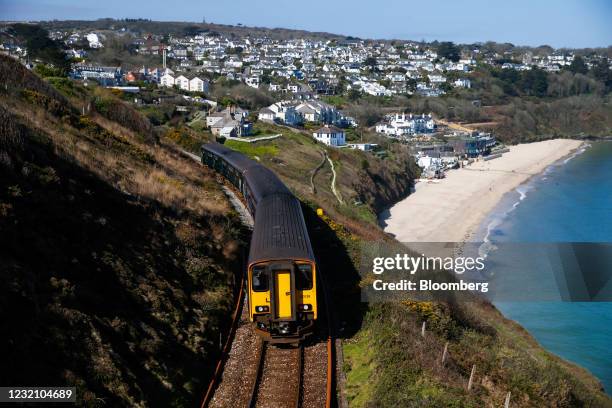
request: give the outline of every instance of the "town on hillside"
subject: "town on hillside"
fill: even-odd
[[[504,146],[496,141],[495,128],[458,124],[452,116],[473,116],[488,124],[479,111],[483,102],[476,93],[462,94],[471,90],[474,81],[483,82],[481,69],[488,67],[507,82],[523,81],[528,92],[541,92],[543,75],[557,74],[561,78],[566,71],[586,73],[602,65],[609,68],[610,58],[603,54],[578,55],[572,50],[537,49],[479,44],[461,47],[452,43],[368,40],[349,37],[317,38],[301,37],[281,39],[243,30],[241,35],[188,26],[180,33],[151,33],[130,28],[127,20],[114,20],[109,28],[97,29],[79,26],[69,29],[48,28],[45,32],[54,44],[59,44],[65,54],[67,75],[72,80],[109,88],[144,110],[171,105],[173,111],[186,113],[190,124],[219,138],[239,140],[243,138],[273,137],[258,130],[254,122],[298,129],[309,134],[320,143],[336,148],[353,148],[383,156],[385,142],[407,143],[426,177],[443,177],[446,169],[460,166],[482,157],[494,158],[504,152]],[[34,30],[26,24],[13,25],[7,24],[0,29],[0,52],[18,59],[30,69],[53,70],[53,63],[41,60],[20,38]],[[446,96],[464,95],[461,106],[446,106],[444,118],[436,111],[436,101]],[[396,96],[423,101],[418,109],[384,105]],[[375,111],[372,105],[365,105],[359,118],[344,108],[349,101],[379,101]],[[242,94],[249,94],[250,102],[241,104],[241,99],[229,91],[238,84],[242,85]]]

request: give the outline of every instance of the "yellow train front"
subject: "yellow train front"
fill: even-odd
[[[248,306],[250,320],[254,323],[256,332],[266,340],[273,343],[297,343],[313,333],[317,314],[317,297],[316,264],[300,203],[272,171],[239,153],[218,144],[207,144],[202,147],[202,162],[219,172],[240,191],[255,221],[250,246],[247,273],[247,284]]]
[[[316,268],[299,201],[291,195],[279,194],[266,197],[258,204],[255,219],[255,226],[251,242],[248,267],[249,311],[251,319],[255,324],[256,331],[270,342],[294,342],[302,340],[312,332],[317,313]]]

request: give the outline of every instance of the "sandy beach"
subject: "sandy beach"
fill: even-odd
[[[582,143],[581,141],[561,139],[509,146],[509,151],[501,157],[487,161],[477,161],[464,168],[447,171],[445,178],[436,182],[421,181],[416,184],[416,191],[408,197],[389,209],[390,216],[385,221],[385,231],[394,234],[400,242],[466,242],[472,240],[473,234],[487,215],[498,203],[506,193],[513,190],[533,176],[543,172],[545,168],[576,150]]]

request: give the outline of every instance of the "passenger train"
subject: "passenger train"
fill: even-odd
[[[250,245],[247,269],[247,287],[249,318],[255,325],[255,331],[267,341],[274,343],[296,343],[312,334],[317,316],[317,297],[316,264],[305,222],[299,201],[271,170],[251,159],[218,143],[210,143],[202,146],[202,163],[224,176],[242,195],[248,209],[254,220],[254,227]]]

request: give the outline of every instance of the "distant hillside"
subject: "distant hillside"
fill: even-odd
[[[145,19],[124,19],[101,18],[94,20],[58,20],[31,22],[36,23],[50,30],[62,30],[75,29],[88,31],[115,30],[123,28],[143,36],[148,34],[161,35],[167,34],[176,35],[193,35],[199,32],[224,35],[230,37],[265,37],[276,40],[283,40],[301,38],[321,40],[360,40],[392,43],[409,41],[418,44],[428,44],[420,38],[361,38],[339,33],[320,32],[279,27],[262,27],[241,25],[239,21],[234,24],[219,24],[208,22],[164,21],[156,21]],[[498,50],[502,52],[511,49],[524,50],[532,50],[536,54],[541,52],[550,53],[553,49],[547,45],[536,47],[522,46],[509,43],[499,43],[483,38],[481,42],[466,45],[482,47]],[[587,55],[595,51],[612,56],[612,46],[607,47],[572,49],[580,55]],[[429,44],[438,44],[438,41],[433,41]]]
[[[5,385],[55,385],[76,386],[80,406],[196,406],[209,379],[218,353],[219,334],[229,322],[236,271],[240,270],[240,252],[244,242],[240,224],[211,174],[164,142],[158,142],[147,121],[125,104],[115,111],[111,94],[106,96],[107,107],[81,115],[82,103],[95,98],[87,89],[71,86],[69,82],[51,79],[62,93],[9,58],[0,55],[0,76],[5,84],[0,90],[0,293],[0,352],[2,359],[0,382]]]
[[[143,35],[147,34],[166,35],[164,34],[184,35],[189,33],[193,35],[199,31],[207,33],[216,33],[228,36],[245,36],[249,35],[261,37],[265,36],[272,39],[306,38],[317,39],[343,39],[348,37],[343,35],[321,32],[314,32],[283,28],[250,27],[209,23],[156,21],[144,20],[127,20],[99,19],[97,20],[59,20],[39,22],[46,28],[50,30],[60,30],[72,28],[87,30],[104,30],[126,28],[133,32],[137,32]]]

